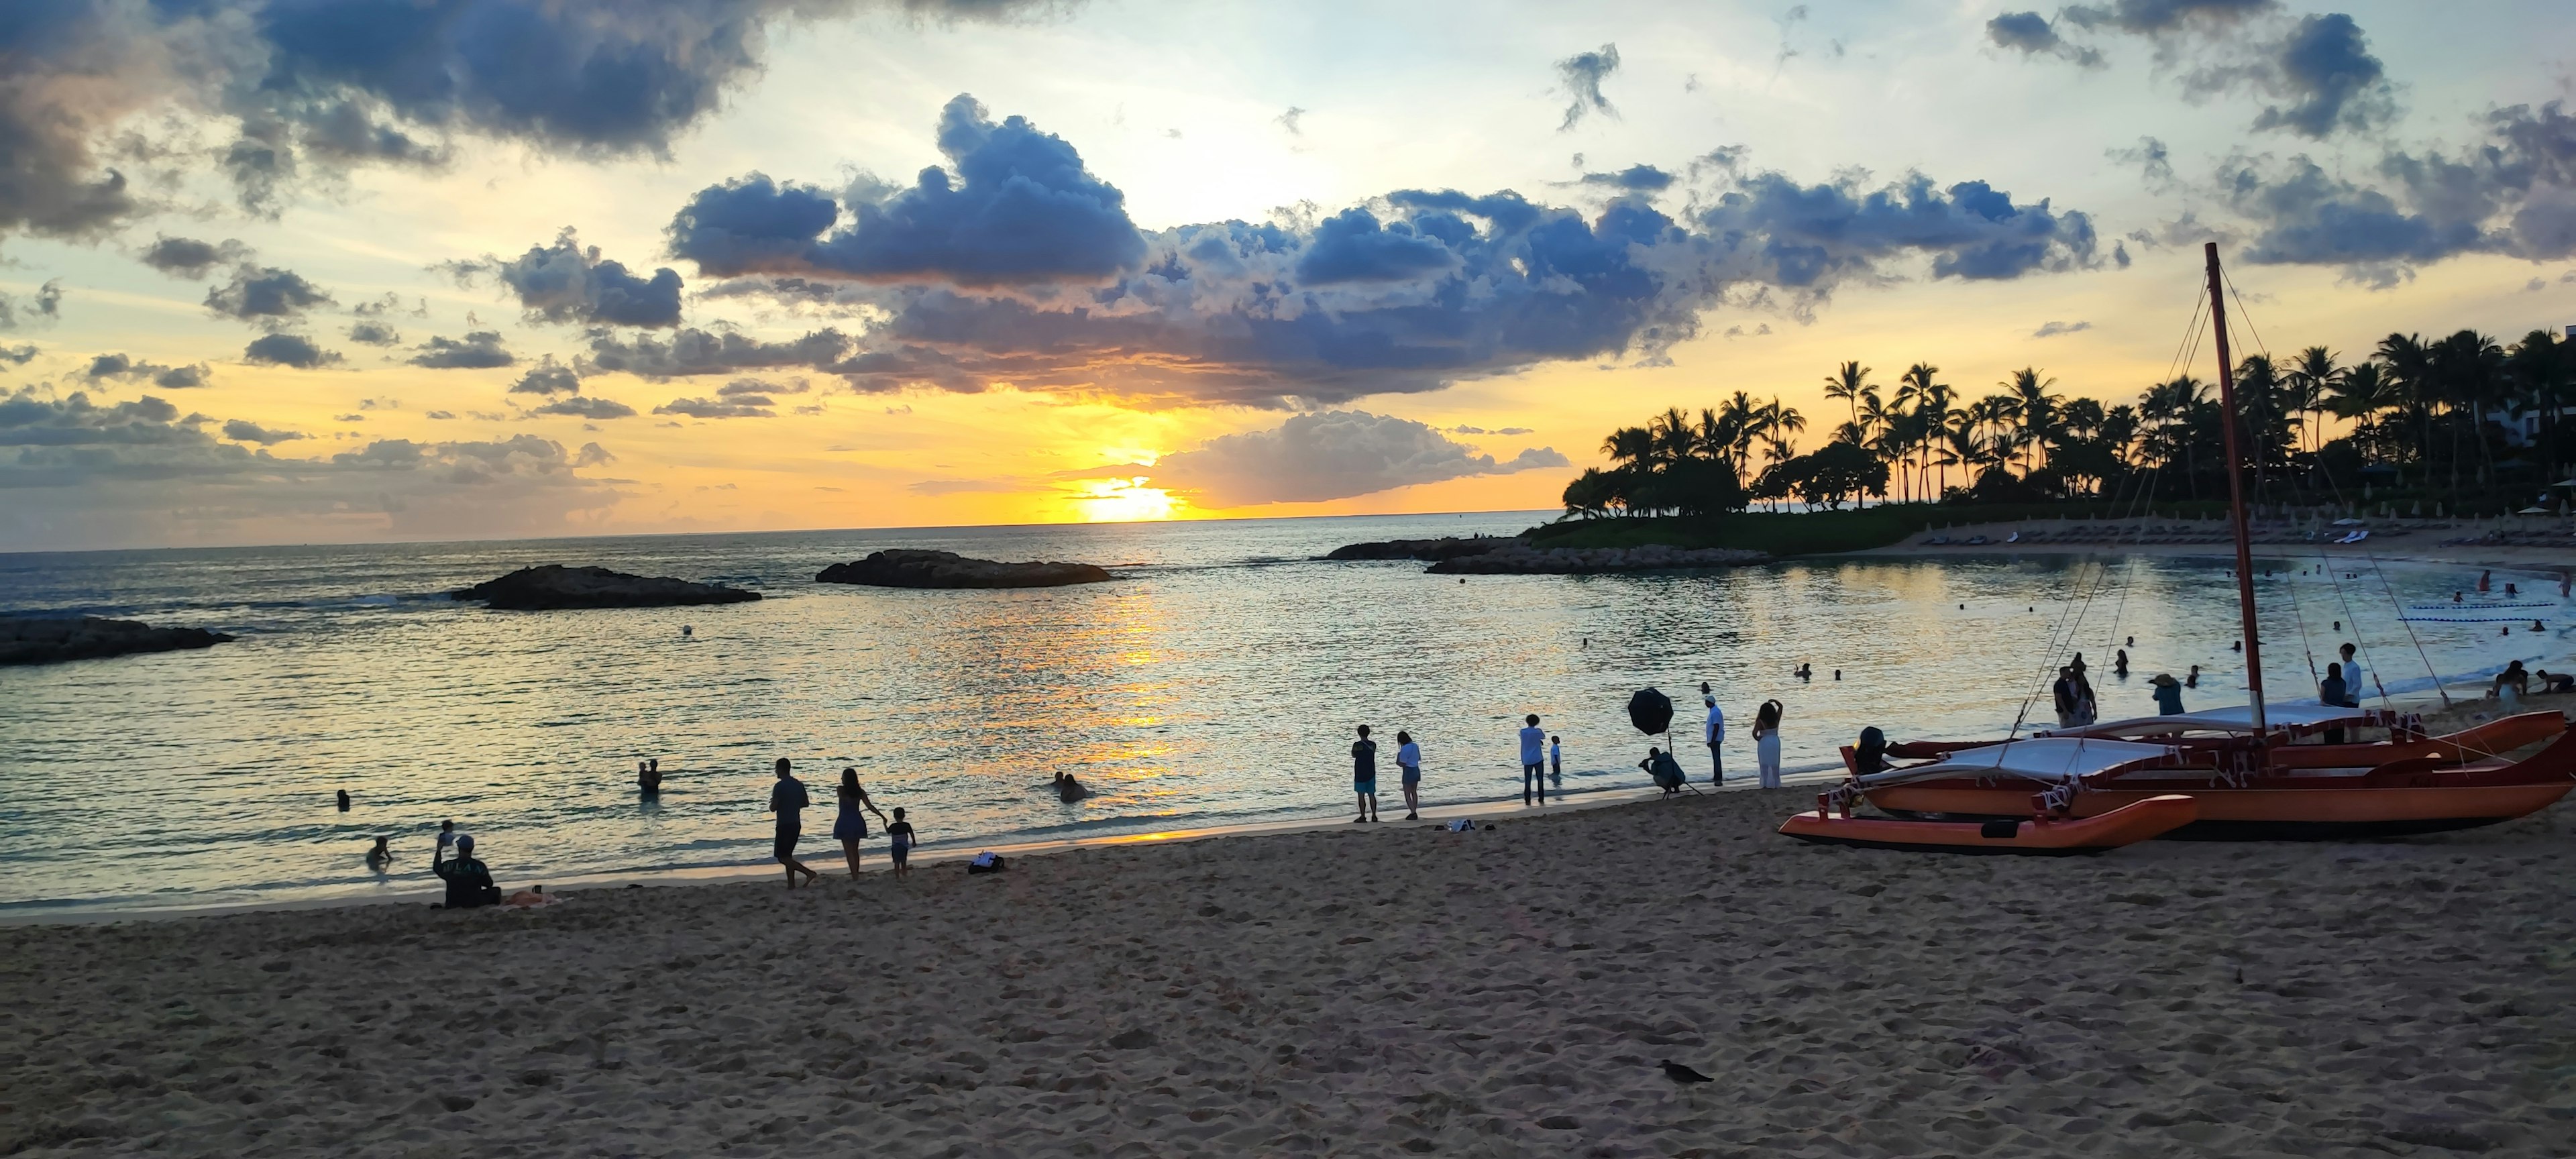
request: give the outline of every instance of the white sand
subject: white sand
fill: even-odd
[[[1475,1155],[2566,1155],[2576,1134],[2576,846],[2568,811],[2463,834],[2370,844],[2141,846],[2089,860],[1959,858],[1806,847],[1769,832],[1807,793],[1718,795],[1517,820],[1467,835],[1390,825],[1030,857],[1001,877],[968,879],[957,866],[790,893],[775,883],[591,891],[542,913],[445,912],[386,906],[0,931],[0,1153],[392,1156],[1430,1154]],[[1677,1088],[1653,1066],[1669,1057],[1717,1076],[1715,1084]]]

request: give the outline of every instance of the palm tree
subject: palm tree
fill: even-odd
[[[2430,469],[2432,440],[2431,426],[2433,409],[2439,398],[2439,388],[2433,369],[2431,351],[2418,335],[2393,333],[2379,343],[2373,357],[2384,367],[2386,378],[2419,432],[2418,459]]]
[[[1826,377],[1825,396],[1829,399],[1842,399],[1852,408],[1851,421],[1858,422],[1858,403],[1860,395],[1868,386],[1867,380],[1871,370],[1854,361],[1841,363],[1836,374]]]
[[[2403,405],[2399,393],[2380,362],[2365,362],[2344,370],[2330,386],[2322,407],[2326,412],[2354,422],[2354,441],[2366,450],[2375,449],[2385,453],[2392,442],[2383,423],[2375,417],[2382,411],[2394,410]]]
[[[1658,465],[1667,465],[1692,458],[1697,445],[1696,433],[1689,416],[1678,407],[1669,407],[1665,412],[1650,419],[1647,428],[1652,442],[1652,458]]]
[[[2308,422],[2303,416],[2314,414],[2321,417],[2328,411],[2327,400],[2348,371],[2337,365],[2336,355],[2323,346],[2312,346],[2302,350],[2293,361],[2284,379],[2291,393],[2291,404],[2302,418],[2298,424],[2308,449],[2322,451],[2324,440],[2321,425]]]
[[[1901,375],[1897,401],[1899,407],[1908,411],[1914,419],[1908,445],[1923,449],[1923,460],[1918,466],[1918,471],[1928,468],[1936,430],[1947,413],[1951,399],[1951,388],[1937,381],[1938,368],[1927,363],[1917,362]]]
[[[1615,430],[1606,438],[1601,449],[1613,462],[1623,467],[1643,465],[1652,458],[1655,448],[1654,434],[1644,427],[1623,427]]]
[[[2020,424],[2017,440],[2027,447],[2043,448],[2058,439],[2057,415],[2061,398],[2048,390],[2054,385],[2054,379],[2043,379],[2035,369],[2027,367],[2014,373],[2002,383],[2013,399],[2013,416]],[[2035,465],[2032,456],[2025,452],[2024,475],[2030,474]]]

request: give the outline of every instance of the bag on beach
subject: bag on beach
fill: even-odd
[[[1006,870],[1006,859],[988,850],[980,853],[967,864],[966,870],[969,875],[999,873]]]

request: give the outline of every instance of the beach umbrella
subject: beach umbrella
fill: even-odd
[[[1628,704],[1628,713],[1632,723],[1641,733],[1652,735],[1668,734],[1674,710],[1671,699],[1650,686],[1634,693]]]

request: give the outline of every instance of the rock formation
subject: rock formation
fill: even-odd
[[[480,600],[499,610],[543,610],[683,606],[756,601],[763,597],[758,593],[715,584],[703,584],[671,578],[635,576],[597,567],[569,567],[551,564],[522,569],[499,578],[449,593],[458,601]]]
[[[232,635],[192,628],[153,627],[141,622],[94,617],[0,616],[0,665],[21,665],[207,647],[236,639]]]
[[[1103,568],[1087,564],[1059,562],[1000,562],[964,557],[948,551],[893,549],[873,552],[862,560],[831,565],[816,576],[817,582],[925,589],[981,589],[1047,587],[1109,581],[1113,576]]]
[[[1322,558],[1335,561],[1388,560],[1408,559],[1435,562],[1496,551],[1523,542],[1515,537],[1478,536],[1469,538],[1445,537],[1430,539],[1395,540],[1352,544],[1334,549]]]
[[[1765,552],[1737,549],[1712,548],[1690,549],[1656,545],[1627,548],[1533,548],[1516,541],[1504,541],[1506,546],[1494,550],[1442,560],[1425,570],[1434,574],[1568,574],[1697,569],[1767,563],[1773,558]]]

